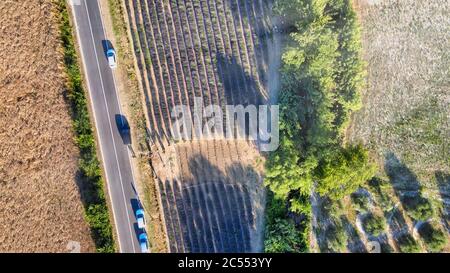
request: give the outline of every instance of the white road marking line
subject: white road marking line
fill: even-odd
[[[101,74],[101,72],[98,55],[95,45],[95,40],[93,32],[92,25],[87,5],[85,5],[85,9],[87,13],[90,30],[91,34],[94,51],[96,58],[97,67],[99,72],[99,74],[101,81],[102,91],[104,98],[106,106],[106,108],[108,116],[108,123],[111,131],[111,135],[113,143],[116,160],[118,167],[120,166],[118,159],[116,146],[115,141],[113,136],[113,132],[112,125],[110,119],[110,115],[106,98],[105,90],[103,82],[103,78]],[[133,235],[134,233],[131,228],[131,225],[129,213],[127,207],[127,203],[124,191],[122,176],[120,169],[121,168],[118,168],[120,183],[121,181],[122,194],[126,212],[127,216],[127,221],[129,224],[130,234],[131,240],[133,247],[134,252],[135,250],[134,238]]]
[[[140,202],[139,198],[139,194],[138,189],[135,185],[135,174],[133,166],[131,160],[131,154],[128,148],[127,147],[128,159],[129,161],[132,174],[133,181],[132,182],[138,201]],[[120,100],[118,95],[117,84],[115,74],[113,70],[112,73],[114,84],[115,92],[118,103],[119,109],[121,115],[124,116],[123,113],[122,108],[120,104]],[[100,18],[102,29],[105,39],[109,41],[108,36],[104,27],[104,25],[102,17],[100,17]],[[102,10],[98,1],[97,0],[97,5],[100,12],[101,14],[101,10]],[[131,139],[131,134],[130,137]]]
[[[88,82],[89,89],[91,89],[92,90],[90,78],[87,72],[86,62],[82,60],[82,64],[85,72],[85,76]],[[81,37],[77,20],[75,18],[74,23],[75,27],[77,35],[78,35],[78,39],[81,39]],[[84,49],[81,40],[80,40],[79,44],[81,53],[84,60],[86,59],[85,56]],[[112,211],[114,220],[116,226],[117,228],[117,218],[115,214],[115,207],[113,202],[111,202],[113,209]],[[95,124],[98,124],[96,113],[93,106],[93,113]],[[101,138],[100,137],[99,132],[96,128],[97,139],[101,142]],[[120,240],[118,240],[119,247],[119,251],[122,252],[122,246]],[[103,151],[101,143],[99,149],[100,148],[101,155],[103,158]],[[108,191],[111,193],[111,188],[109,183],[107,182]],[[105,170],[106,180],[110,182],[108,175],[108,174]],[[88,92],[91,102],[93,102],[91,92]],[[74,6],[73,9],[74,14],[76,14],[76,9]],[[119,231],[116,227],[119,237],[120,237]]]

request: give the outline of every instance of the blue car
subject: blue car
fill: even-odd
[[[143,253],[147,253],[149,252],[148,243],[148,238],[146,233],[141,233],[143,234],[140,234],[139,238],[139,242],[142,254]]]
[[[138,209],[135,214],[136,214],[137,223],[140,230],[141,229],[145,229],[145,225],[144,210],[142,209]]]

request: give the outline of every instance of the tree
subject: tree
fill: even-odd
[[[280,145],[278,150],[271,153],[266,163],[266,184],[276,197],[284,201],[283,206],[309,220],[311,209],[309,202],[310,193],[314,190],[335,200],[353,192],[358,186],[373,176],[375,170],[373,165],[369,162],[367,152],[360,146],[343,147],[343,133],[348,123],[350,114],[360,107],[360,93],[364,78],[359,31],[356,24],[355,15],[348,0],[276,0],[273,8],[279,16],[283,31],[288,31],[291,39],[287,43],[286,49],[282,57],[280,99]],[[274,219],[287,219],[286,215],[279,217],[274,215],[267,224],[270,228],[266,241],[269,244],[265,250],[276,251],[282,249],[293,250],[292,244],[288,243],[270,232],[277,229],[290,235],[288,222],[279,222],[274,226]],[[331,243],[335,246],[342,246],[345,233],[338,232],[337,240]],[[302,235],[303,244],[307,241],[307,236]],[[309,226],[304,224],[303,231]]]
[[[397,244],[401,252],[406,253],[417,253],[421,252],[421,249],[419,245],[410,234],[406,234],[401,236],[397,239]]]
[[[421,236],[423,239],[427,247],[428,251],[433,252],[441,252],[447,244],[448,240],[448,239],[445,233],[441,230],[434,227],[428,222],[426,222],[420,227],[419,231],[418,231]]]
[[[386,226],[386,222],[384,217],[379,216],[371,214],[369,214],[363,221],[363,226],[365,231],[374,236],[378,236],[383,232],[385,231]]]
[[[323,159],[320,163],[316,173],[318,184],[316,189],[319,194],[323,196],[327,196],[333,200],[338,200],[352,193],[362,184],[374,176],[376,168],[368,159],[368,152],[360,145],[346,147],[345,148],[341,148],[336,151],[330,156]]]
[[[369,207],[369,198],[366,194],[356,193],[352,193],[351,196],[352,203],[353,203],[356,210],[360,212],[367,212]]]
[[[420,196],[404,196],[402,199],[402,203],[408,215],[412,218],[419,221],[426,221],[434,216],[434,211],[430,202],[426,199]]]

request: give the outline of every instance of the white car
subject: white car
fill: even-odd
[[[114,49],[109,49],[107,52],[107,57],[109,66],[113,69],[117,67],[117,62],[116,53]]]

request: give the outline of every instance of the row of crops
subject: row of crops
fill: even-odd
[[[266,31],[271,29],[269,20],[267,20],[270,1],[257,0],[253,1],[247,0],[125,0],[129,16],[138,63],[141,70],[142,83],[145,90],[152,133],[162,139],[170,139],[172,126],[171,111],[176,105],[187,105],[192,114],[195,97],[201,97],[205,105],[217,105],[260,104],[267,95],[266,91],[267,43],[271,38]]]
[[[186,105],[192,114],[194,106],[194,97],[201,98],[205,106],[213,104],[221,106],[232,105],[263,104],[267,98],[268,45],[272,38],[269,33],[272,28],[269,20],[272,1],[260,0],[124,0],[127,11],[140,78],[144,91],[151,134],[154,143],[160,143],[162,154],[172,137],[171,132],[172,125],[171,112],[176,105]],[[236,143],[223,141],[205,141],[201,142],[179,143],[175,149],[175,156],[169,156],[171,160],[177,159],[176,167],[181,175],[175,175],[176,171],[165,165],[156,174],[171,252],[247,252],[254,251],[253,233],[255,229],[255,214],[253,208],[252,194],[244,185],[245,170],[238,164],[226,171],[217,166],[224,166],[224,161],[242,162]],[[255,182],[262,182],[258,177]]]
[[[210,142],[208,144],[184,145],[177,146],[181,171],[185,174],[192,174],[192,176],[186,175],[179,179],[160,181],[159,186],[162,193],[162,204],[164,209],[171,252],[200,252],[204,253],[225,252],[252,252],[251,233],[255,222],[249,193],[247,189],[241,182],[234,179],[209,163],[214,156],[209,153],[220,153],[219,149],[223,149],[224,146]],[[240,173],[239,167],[235,165],[230,172]],[[210,151],[200,151],[200,149],[206,149]],[[233,152],[237,154],[236,147]]]

